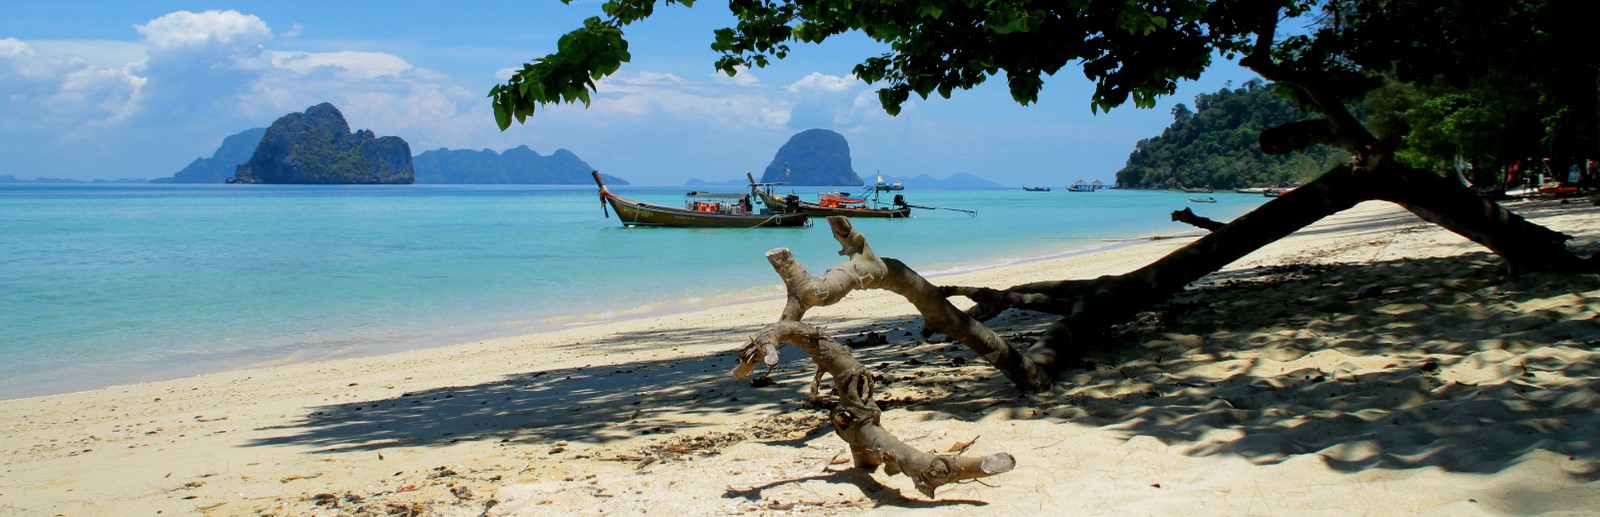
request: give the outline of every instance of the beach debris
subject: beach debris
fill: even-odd
[[[820,277],[809,274],[788,249],[769,250],[766,257],[785,284],[788,299],[779,321],[753,334],[739,352],[739,365],[733,372],[736,378],[743,379],[762,363],[770,368],[777,363],[779,345],[789,344],[805,351],[819,369],[811,388],[814,401],[823,373],[832,377],[833,396],[838,400],[828,414],[835,431],[849,446],[854,467],[869,472],[882,465],[888,475],[906,474],[920,492],[932,499],[941,485],[1007,473],[1015,467],[1015,459],[1005,451],[980,457],[919,451],[881,427],[879,420],[882,411],[873,398],[879,378],[853,356],[851,347],[836,340],[821,328],[800,321],[810,308],[835,304],[855,289],[882,289],[894,292],[916,305],[925,322],[925,329],[934,329],[962,343],[997,368],[1025,392],[1045,391],[1053,380],[981,322],[952,305],[941,290],[899,261],[878,258],[872,251],[865,238],[844,216],[827,218],[847,262],[832,267]],[[904,362],[912,367],[922,362],[913,359]]]

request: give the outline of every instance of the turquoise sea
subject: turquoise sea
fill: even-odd
[[[46,395],[270,364],[370,355],[531,333],[554,328],[781,295],[783,288],[762,254],[772,248],[790,247],[807,267],[818,273],[839,260],[825,223],[798,229],[710,229],[626,228],[603,213],[593,186],[345,186],[0,184],[0,363],[0,399]],[[977,210],[976,218],[952,211],[920,211],[907,220],[856,220],[875,250],[931,275],[1105,248],[1125,239],[1194,231],[1168,219],[1170,211],[1192,205],[1200,214],[1226,221],[1264,202],[1265,197],[1224,192],[1213,194],[1216,204],[1191,204],[1184,193],[1110,190],[1091,193],[1027,192],[1019,188],[984,190],[907,190],[909,203]],[[617,187],[612,192],[638,200],[677,205],[689,187]],[[793,189],[810,200],[820,188]]]

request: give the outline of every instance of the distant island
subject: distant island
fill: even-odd
[[[231,183],[305,184],[411,184],[414,178],[409,144],[399,137],[389,136],[379,138],[370,130],[351,131],[341,112],[331,104],[326,102],[311,107],[302,113],[292,113],[281,117],[269,127],[249,160],[237,167],[234,176],[226,180]]]
[[[250,160],[259,144],[267,132],[267,128],[253,128],[224,138],[220,147],[208,158],[197,158],[187,166],[169,178],[158,178],[150,181],[154,183],[221,183],[234,176],[239,165]]]
[[[807,186],[862,185],[862,178],[853,171],[848,143],[843,136],[836,132],[824,129],[810,129],[794,135],[778,151],[761,176],[761,182],[786,182],[791,185]]]
[[[546,157],[524,145],[498,152],[489,149],[467,150],[435,149],[410,157],[410,146],[400,137],[376,138],[371,131],[350,132],[341,112],[327,102],[279,119],[272,128],[254,128],[226,137],[210,158],[198,158],[171,177],[153,179],[151,183],[220,183],[224,182],[346,184],[371,183],[468,184],[590,184],[592,167],[569,150],[559,149]],[[608,185],[628,185],[628,180],[601,174]],[[14,177],[0,177],[0,183],[23,183]],[[35,182],[70,182],[40,179]]]
[[[438,148],[404,159],[395,151],[409,152],[410,145],[398,137],[377,138],[368,129],[351,133],[343,115],[330,103],[321,103],[302,113],[287,114],[268,128],[249,129],[226,137],[210,158],[198,158],[171,177],[149,180],[154,183],[219,183],[223,182],[343,184],[366,183],[590,185],[592,166],[568,149],[557,149],[547,157],[525,145],[499,151]],[[762,180],[800,186],[860,186],[867,182],[853,170],[848,141],[839,133],[824,129],[810,129],[793,135],[777,152],[761,176]],[[940,179],[924,173],[912,177],[883,175],[885,182],[900,182],[909,187],[934,188],[1003,188],[999,184],[965,172]],[[744,186],[749,181],[742,176],[723,180],[693,178],[684,185],[697,187]],[[623,178],[601,174],[607,185],[629,185]],[[0,175],[0,183],[19,183],[25,181]],[[401,168],[408,169],[407,181],[398,181]],[[399,146],[381,151],[383,146]]]
[[[593,183],[591,172],[596,170],[580,158],[566,149],[557,149],[551,156],[543,156],[524,145],[500,153],[487,149],[481,151],[440,149],[423,152],[414,159],[416,182],[423,184],[580,184]],[[628,185],[627,181],[602,173],[602,179],[609,185]]]
[[[943,179],[935,178],[928,174],[922,174],[912,177],[907,177],[884,175],[883,180],[888,183],[899,182],[908,187],[933,188],[1004,188],[1001,184],[964,172],[955,174]],[[876,182],[876,176],[872,180]]]
[[[0,175],[0,184],[21,184],[25,183],[50,184],[107,184],[116,183],[120,184],[127,183],[147,183],[147,180],[136,178],[124,178],[112,180],[102,179],[84,180],[64,178],[38,177],[30,180],[26,180],[18,178],[14,175]]]

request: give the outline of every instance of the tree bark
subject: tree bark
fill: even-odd
[[[819,328],[796,321],[779,321],[751,336],[749,343],[740,350],[741,364],[753,364],[776,356],[776,348],[783,343],[789,343],[805,351],[823,372],[829,373],[833,378],[834,393],[839,402],[829,415],[836,432],[849,445],[854,467],[870,471],[883,464],[888,475],[904,474],[911,478],[919,491],[932,499],[940,486],[954,482],[991,476],[1010,471],[1015,467],[1015,459],[1008,453],[1002,452],[980,457],[963,456],[960,452],[939,454],[924,452],[905,443],[883,428],[880,422],[881,411],[872,400],[875,382],[869,370],[852,356],[848,347],[839,344]]]
[[[978,303],[973,314],[993,315],[1009,307],[1062,315],[1026,352],[1032,362],[1053,372],[1058,354],[1078,351],[1080,337],[1093,336],[1172,296],[1189,284],[1266,245],[1365,200],[1393,201],[1428,221],[1438,224],[1486,247],[1507,260],[1511,272],[1542,270],[1561,272],[1596,272],[1596,260],[1580,258],[1564,246],[1568,236],[1532,223],[1456,183],[1430,173],[1390,164],[1373,170],[1345,164],[1298,188],[1294,189],[1152,263],[1126,274],[1082,281],[1029,283],[1002,290],[957,287],[945,288],[946,294],[967,296]]]
[[[829,416],[837,434],[849,444],[855,467],[870,470],[884,464],[889,475],[904,474],[911,478],[918,490],[930,497],[944,484],[1005,473],[1015,467],[1015,458],[1003,452],[983,457],[926,453],[909,446],[880,426],[881,411],[872,400],[875,382],[871,373],[850,354],[849,348],[839,344],[820,329],[800,321],[810,308],[835,304],[854,289],[885,289],[902,295],[918,309],[928,326],[959,340],[998,369],[1026,393],[1048,389],[1051,378],[992,331],[951,304],[942,291],[899,261],[876,257],[862,234],[844,217],[835,216],[827,219],[847,261],[817,277],[807,272],[786,248],[769,251],[766,257],[783,280],[789,297],[778,321],[751,336],[749,342],[739,349],[740,362],[733,374],[742,379],[759,364],[776,365],[779,347],[786,342],[806,352],[818,367],[818,380],[824,372],[833,377],[833,391],[839,402]]]
[[[1195,214],[1189,207],[1185,209],[1171,212],[1171,221],[1181,222],[1207,230],[1214,230],[1226,224]]]

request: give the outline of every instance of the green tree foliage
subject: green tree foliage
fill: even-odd
[[[862,0],[798,0],[770,1],[733,0],[727,5],[738,21],[735,27],[717,30],[711,48],[722,53],[716,68],[730,75],[786,57],[792,43],[817,43],[847,31],[858,31],[890,47],[890,53],[865,57],[853,70],[861,80],[882,85],[877,94],[886,111],[894,115],[911,94],[950,96],[954,90],[971,88],[1001,75],[1017,103],[1035,102],[1045,79],[1070,63],[1081,63],[1083,73],[1097,84],[1090,106],[1103,111],[1131,101],[1138,107],[1153,107],[1158,96],[1172,94],[1179,79],[1196,79],[1217,53],[1234,54],[1246,51],[1260,19],[1275,20],[1280,11],[1294,17],[1312,7],[1313,0],[1258,0],[1247,2],[1192,0],[1131,1],[1123,0],[931,0],[896,3]],[[657,0],[609,0],[601,7],[606,16],[587,19],[583,27],[560,38],[556,52],[528,63],[504,84],[494,86],[489,93],[499,126],[505,130],[513,120],[521,122],[543,104],[581,102],[587,105],[596,80],[609,75],[630,59],[622,28],[651,15]],[[692,5],[690,0],[663,0],[664,4]]]
[[[1157,97],[1174,92],[1177,80],[1197,78],[1217,55],[1237,58],[1327,117],[1325,129],[1304,124],[1292,130],[1277,153],[1317,141],[1354,149],[1377,137],[1400,149],[1372,149],[1406,164],[1437,170],[1458,155],[1491,168],[1526,154],[1565,157],[1600,156],[1599,47],[1584,24],[1600,18],[1600,3],[1572,0],[1026,0],[733,0],[727,4],[737,24],[715,32],[712,48],[722,54],[715,67],[730,75],[786,57],[793,44],[816,43],[852,30],[888,45],[888,53],[865,57],[853,68],[856,76],[877,86],[883,109],[894,115],[911,96],[949,95],[994,79],[1003,80],[1018,103],[1035,102],[1047,77],[1072,64],[1097,85],[1089,101],[1093,110],[1107,110],[1132,101],[1136,107],[1152,107]],[[489,92],[500,128],[525,119],[544,103],[589,102],[596,80],[613,73],[631,58],[623,29],[652,15],[657,4],[691,6],[692,0],[607,0],[600,5],[603,13],[561,38],[554,53],[534,60]],[[1315,12],[1320,22],[1306,34],[1277,38],[1279,22]],[[1346,109],[1370,95],[1367,112],[1376,135]],[[1237,168],[1237,156],[1216,156],[1212,169]]]
[[[1407,165],[1440,172],[1452,169],[1458,160],[1474,164],[1479,171],[1490,172],[1489,178],[1475,178],[1475,183],[1492,179],[1493,173],[1512,161],[1529,157],[1554,157],[1558,163],[1600,155],[1600,94],[1600,48],[1584,25],[1600,17],[1600,3],[1565,0],[1444,0],[1429,2],[1398,2],[1387,0],[1334,0],[1326,3],[1321,25],[1310,35],[1291,38],[1285,43],[1298,67],[1344,81],[1347,99],[1358,100],[1365,94],[1370,126],[1380,135],[1393,137],[1401,144],[1395,156]]]
[[[1253,79],[1237,89],[1223,89],[1211,94],[1202,94],[1195,97],[1196,112],[1181,104],[1173,108],[1174,122],[1159,136],[1139,141],[1123,169],[1116,174],[1121,186],[1136,188],[1164,188],[1209,186],[1217,188],[1255,187],[1291,184],[1307,180],[1349,158],[1349,152],[1321,145],[1287,155],[1266,155],[1257,144],[1257,137],[1262,130],[1306,118],[1306,112],[1275,88]]]

